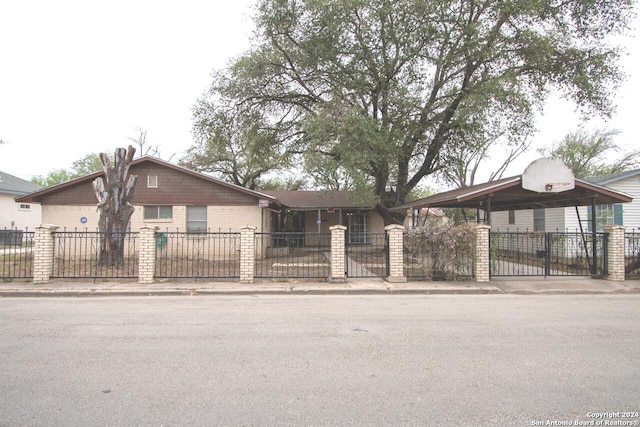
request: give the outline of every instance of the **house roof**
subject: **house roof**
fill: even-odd
[[[589,182],[601,185],[606,185],[610,183],[618,181],[635,176],[640,175],[640,169],[633,170],[616,173],[598,176],[584,179]]]
[[[575,188],[571,190],[557,193],[548,192],[542,193],[522,189],[522,175],[511,177],[441,193],[393,208],[392,211],[404,210],[410,208],[431,207],[463,207],[484,209],[488,200],[491,211],[516,210],[591,205],[594,196],[597,204],[629,203],[634,199],[626,194],[585,180],[575,179]]]
[[[18,195],[22,195],[36,191],[42,188],[40,185],[25,180],[4,172],[0,171],[0,192]]]
[[[262,192],[255,191],[233,184],[228,183],[212,177],[153,157],[145,156],[132,161],[131,166],[138,165],[142,163],[149,162],[181,172],[234,190],[260,199],[266,199],[277,204],[276,198]],[[104,171],[99,171],[68,181],[36,191],[16,199],[18,202],[39,202],[43,197],[75,185],[86,182],[90,182],[99,177],[104,176]]]
[[[367,206],[366,202],[359,200],[353,192],[343,191],[292,191],[263,191],[280,201],[282,205],[298,210],[309,210],[333,208],[342,209],[371,209],[371,206]]]

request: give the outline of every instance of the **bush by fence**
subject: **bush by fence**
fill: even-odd
[[[467,224],[458,226],[447,225],[435,227],[414,228],[404,234],[404,273],[407,278],[416,279],[449,280],[467,279],[473,277],[474,273],[473,269],[475,253],[475,225]]]

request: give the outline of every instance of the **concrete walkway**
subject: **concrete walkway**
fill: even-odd
[[[640,293],[640,280],[618,282],[580,277],[561,277],[557,278],[497,278],[486,284],[471,282],[434,282],[428,281],[397,283],[389,283],[379,278],[350,279],[345,283],[330,283],[322,281],[263,281],[250,284],[243,284],[236,281],[208,281],[204,282],[189,280],[175,281],[159,281],[149,285],[140,284],[135,281],[56,281],[46,284],[38,284],[17,281],[0,283],[0,297],[63,296],[77,297],[84,296],[117,296],[206,295],[313,294],[317,295],[330,294],[338,295],[369,294],[552,294],[589,294]]]

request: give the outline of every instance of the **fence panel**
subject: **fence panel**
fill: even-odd
[[[52,278],[138,278],[138,261],[139,257],[137,245],[138,232],[129,232],[123,233],[123,255],[120,261],[108,263],[100,262],[100,248],[102,239],[106,238],[107,233],[95,231],[63,231],[57,231],[53,233],[54,246],[53,255],[53,267]]]
[[[229,232],[203,233],[171,232],[156,232],[156,259],[155,278],[240,278],[240,233]]]
[[[625,234],[625,279],[640,279],[640,233],[633,232]]]
[[[410,280],[466,280],[474,277],[475,234],[459,234],[445,249],[442,242],[425,233],[405,232],[404,237],[404,275]]]
[[[347,231],[345,242],[346,253],[345,254],[345,264],[347,272],[347,277],[355,278],[374,277],[387,277],[389,269],[388,248],[387,233],[350,233]]]
[[[565,232],[544,233],[538,232],[491,232],[490,237],[490,267],[492,276],[588,276],[592,274],[593,237],[591,233]],[[605,273],[604,269],[606,257],[606,234],[597,232],[595,241],[597,256],[595,270],[595,275],[601,275]]]
[[[33,246],[35,233],[27,230],[24,231],[15,229],[5,229],[0,231],[0,280],[19,279],[28,279],[33,278]]]
[[[255,233],[255,240],[255,278],[294,278],[325,279],[331,276],[330,265],[331,233],[326,233],[273,232],[271,233]]]

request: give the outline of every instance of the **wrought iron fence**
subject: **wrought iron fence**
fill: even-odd
[[[388,246],[388,239],[386,233],[349,233],[347,230],[345,241],[345,262],[347,277],[355,278],[374,277],[387,277],[389,269]]]
[[[585,234],[577,232],[491,232],[490,237],[490,267],[492,276],[578,276],[601,275],[606,274],[606,234],[597,232],[595,241],[596,249],[596,259],[594,264],[593,255],[593,237],[591,233]]]
[[[474,277],[475,237],[474,233],[457,232],[453,231],[448,233],[449,237],[445,243],[440,237],[444,233],[439,233],[438,236],[431,235],[426,231],[416,230],[411,232],[404,232],[404,275],[410,280],[466,280]]]
[[[240,233],[230,232],[216,232],[196,233],[163,231],[156,233],[156,255],[155,278],[240,278]]]
[[[255,278],[328,278],[330,274],[330,259],[331,233],[326,233],[276,232],[270,233],[255,233]]]
[[[0,280],[19,279],[26,279],[33,278],[33,246],[35,233],[27,230],[8,229],[4,229],[0,231]]]
[[[121,251],[115,255],[113,251],[108,257],[101,249],[101,243],[109,237],[109,233],[96,231],[54,231],[53,236],[54,245],[53,252],[53,265],[52,278],[138,278],[138,261],[139,257],[137,245],[138,233],[134,232],[121,233],[122,244]]]
[[[625,234],[625,277],[628,279],[640,279],[640,233],[633,232]]]

